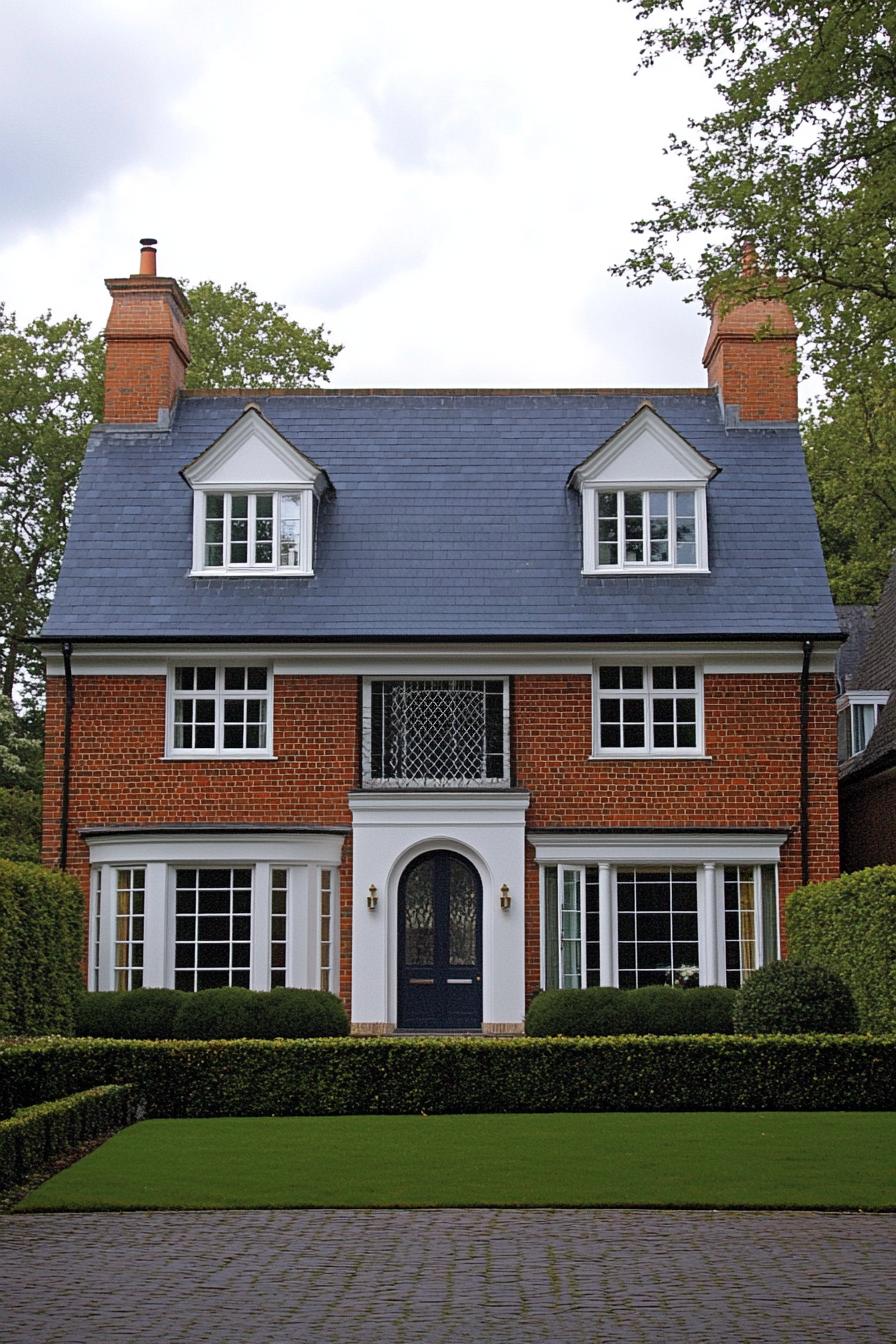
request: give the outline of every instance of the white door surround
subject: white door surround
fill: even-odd
[[[521,1032],[525,1010],[524,931],[525,816],[530,794],[520,789],[469,793],[392,790],[381,793],[359,791],[348,794],[353,817],[352,1030],[358,1034],[384,1034],[394,1031],[397,1017],[397,917],[399,880],[409,863],[430,849],[450,850],[468,859],[476,869],[483,887],[483,1034],[515,1034]],[[506,886],[510,908],[502,908],[502,888]],[[374,909],[369,903],[371,885],[376,888]]]

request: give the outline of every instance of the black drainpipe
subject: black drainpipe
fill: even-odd
[[[803,654],[800,689],[800,819],[802,884],[808,884],[810,875],[809,858],[809,683],[810,662],[814,644],[813,639],[805,638],[802,646]]]
[[[62,646],[65,680],[65,706],[62,783],[60,815],[61,838],[60,843],[59,865],[61,870],[65,871],[67,867],[68,849],[69,795],[70,788],[72,715],[75,703],[71,664],[72,643],[64,640]]]

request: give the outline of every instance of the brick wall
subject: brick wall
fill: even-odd
[[[749,827],[789,829],[793,833],[783,849],[779,874],[781,902],[801,881],[799,821],[800,785],[800,677],[796,674],[710,676],[703,684],[707,760],[591,760],[591,678],[583,675],[523,677],[515,682],[514,735],[517,783],[533,793],[526,824],[532,828],[683,827]],[[810,879],[823,880],[839,874],[836,745],[833,677],[817,675],[810,678]],[[527,857],[527,994],[539,984],[539,906],[538,873],[531,848]]]
[[[842,866],[844,872],[856,871],[865,867],[883,864],[896,864],[896,773],[891,771],[882,776],[847,783],[842,789],[840,802],[841,820]]]
[[[799,797],[799,675],[708,676],[703,687],[707,760],[591,761],[591,679],[586,675],[521,676],[515,679],[513,727],[517,783],[533,794],[527,820],[529,827],[762,827],[788,829],[793,833],[783,849],[780,877],[782,899],[800,882]],[[88,890],[88,850],[77,831],[88,826],[184,823],[307,825],[352,825],[346,794],[357,783],[358,678],[342,676],[279,677],[274,685],[274,760],[164,760],[166,688],[164,676],[76,677],[68,866]],[[836,736],[833,678],[816,674],[811,678],[810,829],[811,879],[823,880],[838,874]],[[64,679],[52,677],[47,693],[44,855],[48,864],[58,861],[64,709]],[[534,991],[539,979],[538,873],[530,850],[527,865],[527,987]],[[349,995],[351,970],[351,846],[346,839],[341,876],[342,990]]]

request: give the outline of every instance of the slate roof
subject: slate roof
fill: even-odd
[[[379,638],[585,638],[838,635],[796,426],[725,427],[714,392],[339,392],[316,389],[300,394],[186,394],[178,401],[169,431],[109,426],[94,433],[87,449],[62,572],[44,636],[70,639],[267,637],[289,639]],[[633,414],[647,396],[660,416],[722,469],[708,487],[711,574],[658,577],[582,576],[581,496],[566,486],[568,473]],[[252,400],[281,433],[328,472],[335,491],[321,501],[313,578],[190,578],[192,496],[179,471],[226,430]]]
[[[837,655],[837,680],[839,693],[859,689],[857,678],[863,655],[874,624],[875,608],[870,605],[860,604],[836,605],[836,612],[842,633],[846,638]]]

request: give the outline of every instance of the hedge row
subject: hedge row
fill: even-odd
[[[83,895],[73,878],[30,864],[0,860],[0,1035],[22,1035],[70,1032],[72,1028],[75,1003],[81,991],[80,966],[83,906]]]
[[[584,1039],[433,1040],[357,1039],[259,1042],[145,1042],[47,1041],[0,1048],[0,1103],[11,1109],[105,1083],[132,1082],[150,1117],[591,1111],[856,1110],[896,1108],[896,1038],[814,1036],[786,1037],[691,1036]]]
[[[807,886],[794,891],[787,901],[788,954],[793,960],[821,965],[841,976],[852,991],[862,1030],[880,1033],[896,1032],[896,866],[881,866],[847,874],[834,881]]]
[[[731,1032],[737,990],[712,986],[687,989],[659,985],[632,989],[606,987],[546,990],[533,999],[526,1017],[526,1033],[531,1036],[575,1036],[714,1034]]]
[[[56,1100],[40,1103],[18,1111],[10,1118],[0,1121],[0,1191],[21,1184],[34,1172],[85,1142],[121,1128],[134,1120],[136,1111],[135,1091],[132,1087],[111,1085],[98,1087]]]
[[[190,992],[156,988],[82,994],[77,1005],[75,1035],[130,1040],[184,1039],[189,1040],[262,1039],[345,1036],[350,1032],[347,1015],[341,1000],[331,993],[308,989],[280,988],[270,991],[256,991],[235,987]]]

